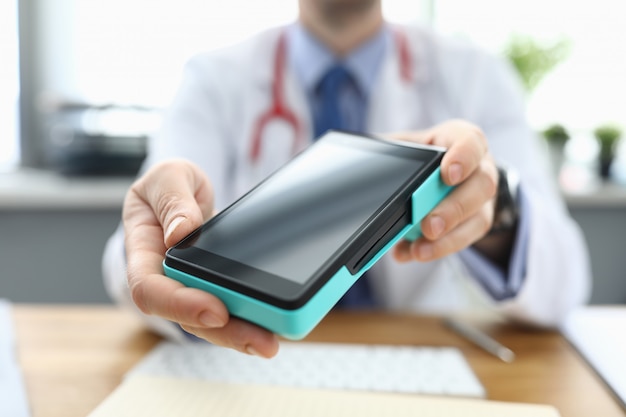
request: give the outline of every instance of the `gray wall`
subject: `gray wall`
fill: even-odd
[[[103,210],[91,209],[69,210],[4,210],[0,211],[0,298],[7,298],[14,302],[57,303],[97,303],[110,302],[104,290],[100,265],[102,252],[107,238],[112,234],[120,219],[120,210],[115,209]]]
[[[591,258],[594,281],[591,302],[595,304],[626,304],[626,206],[608,206],[596,205],[592,207],[578,207],[570,208],[571,214],[581,227],[586,238]]]

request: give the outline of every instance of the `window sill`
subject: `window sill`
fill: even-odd
[[[0,209],[121,209],[125,194],[135,178],[123,177],[69,177],[61,175],[53,171],[21,168],[12,171],[0,172]],[[580,193],[563,192],[564,198],[569,208],[626,208],[626,186],[613,183],[603,183],[592,189]]]
[[[564,192],[563,194],[568,207],[573,208],[626,208],[626,186],[610,182],[603,182],[591,189],[583,192]]]
[[[121,209],[125,194],[132,183],[133,178],[106,177],[67,177],[51,171],[20,168],[13,171],[0,173],[0,210],[7,209]]]

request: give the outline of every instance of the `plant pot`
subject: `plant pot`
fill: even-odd
[[[610,172],[612,163],[614,158],[611,156],[600,156],[599,159],[599,175],[601,179],[606,180],[604,181],[609,180],[610,176]]]
[[[565,151],[565,143],[548,143],[548,149],[551,168],[554,176],[558,178],[564,161]]]

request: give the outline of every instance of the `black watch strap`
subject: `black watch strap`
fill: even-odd
[[[489,234],[496,234],[511,231],[515,229],[517,225],[519,217],[518,191],[519,189],[519,177],[515,171],[509,168],[498,166],[498,187],[492,227]]]

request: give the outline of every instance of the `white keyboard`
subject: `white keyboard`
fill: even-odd
[[[162,342],[128,373],[135,374],[189,378],[236,383],[266,384],[299,387],[378,391],[485,398],[485,391],[459,350],[455,348],[370,345],[334,344],[283,342],[277,356],[269,360],[243,354],[235,351],[201,342],[182,344]]]

